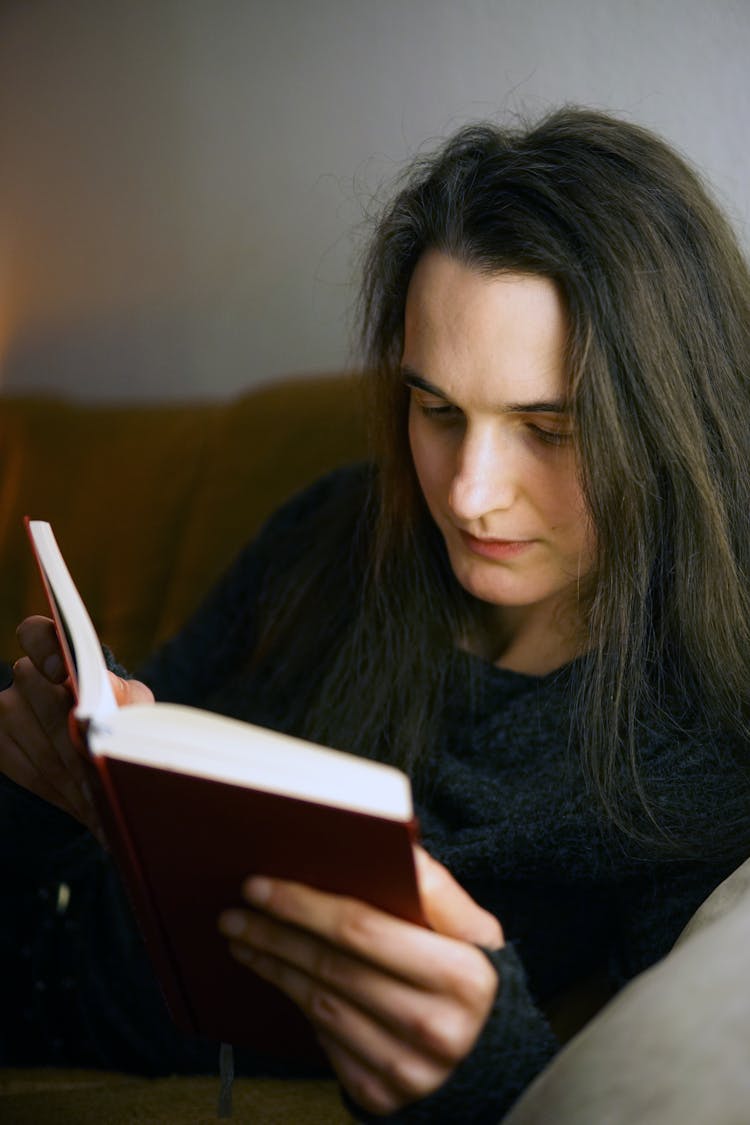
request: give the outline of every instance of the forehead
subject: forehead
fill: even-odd
[[[565,352],[567,325],[564,303],[557,285],[548,277],[512,272],[488,273],[437,250],[429,250],[417,262],[408,290],[405,312],[403,363],[448,390],[475,380],[492,381],[516,395],[521,389],[560,393],[565,385]]]

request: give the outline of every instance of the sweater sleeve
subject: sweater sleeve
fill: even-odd
[[[555,1054],[558,1044],[545,1018],[530,996],[523,966],[512,943],[495,952],[486,953],[499,975],[499,987],[488,1019],[473,1049],[443,1086],[429,1096],[385,1117],[371,1114],[361,1108],[344,1092],[344,1101],[357,1120],[372,1125],[449,1125],[459,1121],[468,1125],[496,1125],[536,1075]]]

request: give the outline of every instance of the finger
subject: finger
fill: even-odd
[[[17,629],[17,635],[22,648],[39,672],[53,683],[61,683],[68,677],[63,660],[55,626],[50,619],[39,616],[33,616],[24,620]],[[153,702],[153,695],[146,685],[136,680],[127,680],[110,673],[110,677],[118,706],[147,702]]]
[[[477,981],[477,963],[491,967],[472,945],[412,924],[351,898],[324,893],[296,883],[253,877],[244,884],[243,893],[251,904],[266,913],[317,935],[331,944],[415,985],[431,991],[447,992],[459,996],[466,994],[467,1001],[472,1003],[475,989],[485,987],[487,978]]]
[[[332,1036],[320,1031],[316,1037],[325,1051],[332,1067],[342,1085],[358,1105],[367,1111],[379,1116],[390,1114],[401,1108],[382,1074],[371,1067]]]
[[[23,747],[34,751],[34,757],[48,782],[52,783],[64,799],[66,810],[87,826],[100,842],[104,844],[104,836],[99,815],[91,795],[92,766],[71,738],[69,719],[73,698],[69,685],[50,685],[28,658],[22,658],[15,666],[16,679],[32,717],[23,721]]]
[[[71,695],[63,685],[52,685],[37,670],[29,658],[21,658],[14,667],[14,687],[1,695],[3,734],[15,744],[16,752],[12,753],[6,743],[6,752],[18,775],[13,779],[51,801],[50,786],[58,796],[54,802],[89,824],[92,810],[82,791],[86,776],[81,757],[72,745],[68,732],[67,719],[71,704]],[[33,781],[37,776],[45,779],[42,789]],[[28,761],[28,768],[23,767],[23,757]]]
[[[14,685],[0,694],[0,711],[3,733],[16,742],[33,761],[40,765],[46,763],[51,768],[60,767],[59,757],[55,748],[55,738],[66,736],[67,715],[71,704],[71,698],[66,688],[59,685],[52,685],[37,671],[28,658],[21,658],[14,666]],[[43,771],[49,775],[49,769]]]
[[[16,784],[40,797],[46,801],[68,812],[73,812],[76,795],[73,791],[64,792],[59,788],[40,770],[38,766],[14,740],[4,733],[0,738],[0,770]]]
[[[47,743],[35,743],[31,749],[21,746],[4,730],[0,735],[0,770],[17,784],[43,799],[67,812],[91,827],[92,810],[88,805],[84,796],[73,780],[60,765],[53,748]]]
[[[346,997],[323,987],[304,972],[272,955],[262,954],[241,945],[232,945],[234,955],[290,998],[310,1020],[316,1031],[339,1045],[350,1059],[357,1059],[373,1072],[379,1074],[391,1100],[397,1105],[424,1096],[440,1085],[457,1061],[467,1053],[476,1038],[476,1032],[454,1051],[433,1054],[425,1047],[423,1038],[419,1037],[417,1048],[354,1004]],[[437,1013],[433,1023],[439,1026]]]
[[[17,628],[17,637],[22,648],[39,672],[53,683],[61,683],[68,677],[54,623],[48,618],[36,615],[25,619]]]
[[[414,854],[421,900],[426,921],[437,932],[493,950],[501,948],[504,944],[503,932],[499,922],[493,915],[477,904],[465,890],[456,881],[446,868],[427,853],[422,847],[415,845]]]
[[[453,1058],[447,1063],[415,1049],[337,995],[313,990],[314,1003],[309,1013],[297,998],[304,998],[309,985],[302,974],[288,970],[281,975],[286,994],[300,1006],[311,1019],[317,1036],[346,1086],[361,1104],[360,1076],[368,1075],[367,1101],[391,1112],[409,1102],[425,1097],[443,1083],[455,1064]],[[278,983],[272,967],[273,958],[259,961],[262,976],[274,983]]]
[[[463,981],[459,996],[437,994],[383,971],[305,932],[260,914],[231,910],[220,919],[221,930],[233,940],[232,947],[236,957],[250,965],[254,958],[273,959],[265,971],[274,982],[291,996],[311,1020],[316,1020],[316,1004],[321,997],[337,997],[349,1009],[367,1013],[371,1024],[388,1029],[403,1043],[411,1043],[446,1063],[461,1057],[471,1048],[496,992],[497,978],[483,953],[469,946],[469,953],[475,960],[477,987],[473,989],[468,979]],[[344,1026],[342,1033],[345,1041],[351,1036],[353,1028]]]
[[[330,1063],[340,1082],[357,1104],[370,1113],[380,1116],[395,1113],[407,1103],[416,1099],[400,1093],[397,1086],[382,1069],[371,1065],[333,1036],[320,1029],[317,1033],[317,1038],[327,1055]],[[433,1089],[442,1084],[446,1076],[444,1074]],[[434,1090],[430,1089],[417,1096],[423,1097]]]
[[[110,672],[109,675],[117,705],[121,707],[141,703],[154,703],[154,696],[150,689],[143,683],[134,679],[124,679]]]
[[[74,700],[67,685],[50,684],[45,675],[39,672],[28,656],[18,660],[14,666],[14,680],[20,696],[17,729],[23,732],[24,740],[42,736],[54,749],[56,757],[63,759],[72,773],[80,779],[83,775],[82,757],[74,748],[69,735],[69,714]],[[21,714],[20,701],[26,706],[27,712]]]

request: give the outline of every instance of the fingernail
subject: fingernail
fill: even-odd
[[[128,691],[127,681],[121,677],[113,675],[111,680],[116,700],[119,706],[123,701],[127,699]]]
[[[262,905],[266,903],[270,897],[272,888],[270,880],[263,877],[253,877],[246,881],[243,887],[243,896],[255,905]]]
[[[226,911],[219,916],[219,927],[225,935],[232,937],[240,936],[243,932],[245,927],[245,922],[243,914],[237,911]]]
[[[54,682],[58,682],[64,678],[65,672],[63,661],[58,654],[53,653],[44,660],[43,665],[43,670],[46,677]]]

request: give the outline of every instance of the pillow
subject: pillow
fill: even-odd
[[[554,1059],[504,1118],[501,1125],[685,1125],[694,1122],[733,1125],[750,1121],[750,1068],[747,1060],[750,1029],[750,859],[724,881],[700,907],[666,958],[630,982]]]

